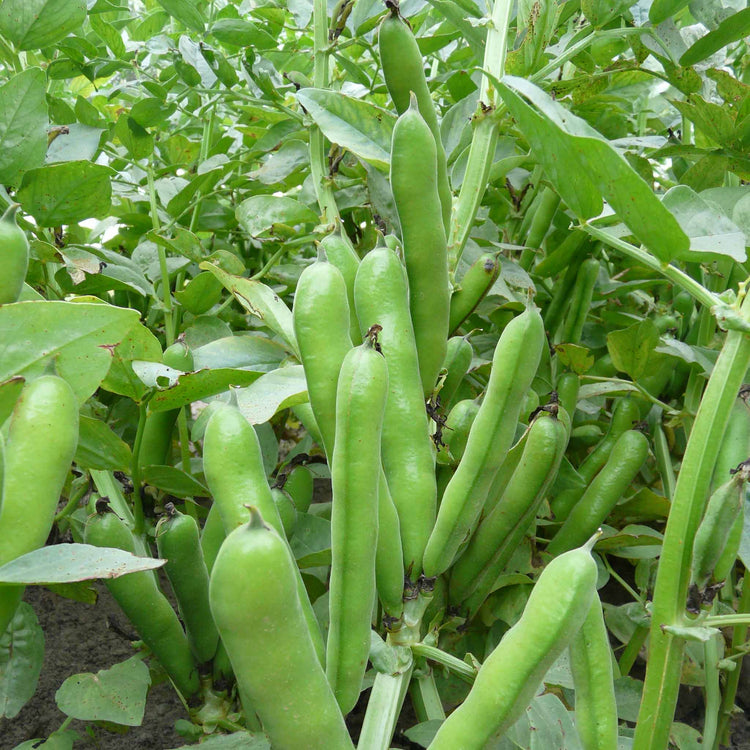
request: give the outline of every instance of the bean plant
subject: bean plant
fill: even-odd
[[[750,117],[749,10],[734,0],[406,0],[275,3],[267,0],[4,0],[0,5],[0,555],[0,730],[22,738],[16,748],[84,746],[89,735],[142,723],[151,685],[168,681],[185,709],[174,725],[187,747],[354,748],[653,750],[729,747],[750,620],[749,540],[744,515],[750,471],[749,121]],[[111,596],[137,637],[130,660],[66,678],[54,697],[63,717],[48,738],[17,734],[22,709],[35,693],[45,651],[41,626],[24,593],[32,585],[84,604]],[[682,701],[692,688],[704,699],[700,717],[686,715]]]

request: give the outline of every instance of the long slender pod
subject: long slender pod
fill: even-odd
[[[158,555],[168,560],[164,567],[177,600],[179,612],[185,627],[189,643],[199,664],[207,662],[214,656],[218,643],[218,633],[211,617],[208,596],[209,577],[200,546],[200,537],[197,521],[191,516],[180,513],[169,502],[166,507],[167,515],[162,518],[157,526],[156,535]]]
[[[576,547],[593,533],[603,522],[634,480],[647,458],[649,447],[647,438],[640,432],[635,430],[628,430],[620,436],[614,446],[607,462],[588,487],[546,549],[552,554],[557,554]]]
[[[491,373],[485,396],[470,432],[464,455],[443,496],[436,522],[425,551],[424,569],[426,576],[438,575],[448,568],[481,510],[496,472],[502,463],[513,439],[524,395],[530,386],[540,361],[545,338],[542,320],[536,309],[528,308],[505,327],[495,349]]]
[[[313,750],[353,750],[343,718],[319,660],[297,592],[295,563],[285,542],[271,526],[265,524],[259,512],[254,507],[249,514],[249,522],[233,531],[222,546],[211,574],[209,594],[212,614],[230,659],[242,696],[247,696],[251,705],[246,711],[256,711],[274,747],[280,750],[296,750],[303,747]]]
[[[534,586],[521,618],[505,635],[481,667],[467,698],[443,723],[429,746],[429,750],[481,749],[493,738],[501,736],[519,717],[530,703],[549,668],[574,638],[585,619],[596,591],[597,567],[588,549],[584,547],[566,553],[553,560],[544,570]]]
[[[501,498],[488,515],[482,519],[466,549],[452,567],[449,591],[453,604],[460,604],[477,591],[470,609],[474,613],[489,594],[496,579],[509,560],[534,519],[547,489],[557,474],[567,443],[567,430],[564,422],[556,416],[542,413],[532,424],[519,462]]]
[[[332,466],[333,501],[331,526],[332,540],[332,560],[329,591],[329,625],[326,658],[326,674],[343,713],[348,714],[357,703],[369,655],[372,610],[376,594],[376,549],[378,529],[378,499],[380,476],[382,423],[388,389],[388,375],[385,358],[375,349],[376,341],[368,339],[362,346],[352,349],[345,357],[339,378],[336,408],[336,438]]]
[[[183,696],[188,697],[197,692],[199,684],[197,667],[186,636],[175,612],[158,586],[152,571],[141,571],[105,581],[106,586],[145,643],[155,655]],[[85,528],[85,542],[94,546],[119,548],[136,555],[133,534],[127,526],[108,506],[107,502],[99,502],[96,514],[90,517]]]
[[[248,505],[256,507],[271,526],[284,538],[283,526],[266,478],[260,447],[256,433],[236,406],[222,404],[211,416],[206,427],[204,438],[204,471],[209,488],[218,507],[227,534],[248,521],[249,516]],[[308,623],[311,637],[322,662],[324,659],[324,645],[318,622],[311,605],[301,576],[297,570],[296,583],[300,601]]]
[[[321,240],[320,246],[323,250],[328,261],[340,271],[344,279],[346,287],[350,318],[350,333],[352,342],[359,342],[361,339],[354,301],[354,282],[360,261],[359,257],[341,224],[337,222],[336,229]]]
[[[583,750],[617,750],[618,740],[618,716],[613,677],[613,657],[599,596],[595,593],[588,613],[580,629],[569,646],[571,670],[573,675],[575,691],[575,721]]]
[[[436,172],[443,228],[447,235],[451,216],[452,197],[448,176],[445,154],[435,107],[424,75],[424,61],[413,33],[407,22],[399,15],[397,3],[390,3],[389,8],[390,12],[385,16],[379,27],[378,38],[382,69],[387,88],[399,115],[403,114],[410,106],[410,97],[413,92],[416,97],[420,114],[428,126],[434,138],[436,149]]]
[[[440,204],[436,183],[434,138],[418,109],[414,98],[412,104],[399,118],[393,130],[390,174],[392,191],[400,222],[404,257],[409,285],[409,304],[419,362],[419,368],[424,394],[429,395],[434,389],[439,371],[445,358],[449,324],[450,292],[445,231],[440,220]]]
[[[336,384],[343,359],[352,346],[350,335],[350,316],[345,279],[338,268],[321,257],[301,273],[296,289],[293,310],[294,327],[306,380],[309,398],[315,418],[323,439],[326,454],[330,460],[334,447],[335,424]]]
[[[24,387],[10,418],[4,449],[2,500],[0,507],[0,566],[45,544],[52,527],[58,502],[75,453],[78,440],[78,405],[74,392],[65,380],[52,374],[38,378]],[[0,635],[6,630],[23,596],[24,586],[2,586],[0,590]]]
[[[421,571],[424,549],[435,519],[436,495],[434,452],[430,436],[421,383],[413,330],[408,307],[408,290],[403,266],[393,251],[386,247],[376,247],[362,260],[355,283],[355,298],[360,326],[363,333],[375,325],[381,326],[379,341],[388,366],[389,387],[382,433],[382,460],[389,488],[398,513],[406,572],[415,580]]]
[[[450,297],[449,331],[452,335],[476,308],[489,291],[500,273],[500,262],[497,256],[493,254],[483,254],[471,265],[462,278],[458,287]]]

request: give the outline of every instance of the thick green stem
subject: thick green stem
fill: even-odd
[[[171,345],[174,341],[175,336],[173,327],[171,294],[166,255],[166,251],[161,244],[157,244],[157,249],[159,260],[162,289],[162,300],[164,308],[165,330],[165,335],[167,346]],[[149,167],[147,170],[147,176],[152,224],[154,231],[158,233],[160,226],[160,222],[158,214],[157,199],[154,181],[153,170]]]
[[[750,363],[750,336],[739,331],[729,331],[708,383],[692,429],[676,484],[672,505],[665,532],[654,592],[648,662],[643,695],[634,741],[634,750],[661,750],[667,746],[679,689],[685,640],[663,631],[664,625],[682,625],[690,575],[692,544],[708,498],[711,478],[731,410]],[[746,320],[750,320],[750,297],[741,289],[742,303],[739,312]]]
[[[647,252],[589,224],[585,224],[580,227],[592,236],[649,268],[656,271],[687,292],[702,304],[710,308],[720,303],[719,299],[698,282],[675,266],[659,262],[658,260]]]
[[[448,243],[448,255],[449,269],[453,274],[464,248],[486,188],[497,139],[497,127],[499,110],[497,93],[491,79],[501,79],[504,73],[508,30],[512,0],[495,0],[487,32],[482,79],[480,85],[477,119],[469,152],[467,166],[450,228]]]
[[[143,536],[145,525],[141,492],[140,461],[140,452],[147,415],[147,402],[144,401],[139,404],[139,418],[137,430],[132,453],[131,476],[131,480],[133,485],[132,500],[133,504],[134,532],[137,536]]]
[[[412,650],[415,655],[422,657],[446,667],[463,681],[469,684],[473,684],[477,674],[477,670],[462,660],[434,646],[429,645],[422,643],[412,645]]]
[[[721,704],[718,730],[714,750],[718,750],[720,743],[728,744],[728,731],[740,678],[742,659],[739,659],[734,670],[728,672]],[[747,617],[745,622],[736,624],[733,630],[732,641],[732,653],[741,653],[741,648],[746,641],[750,622],[750,585],[750,571],[746,569],[743,577],[742,593],[738,607],[738,615]]]
[[[331,182],[329,178],[326,162],[325,139],[319,127],[314,122],[310,127],[309,145],[311,174],[319,206],[325,222],[333,222],[340,217]],[[330,80],[329,71],[329,25],[326,0],[313,0],[313,53],[314,57],[313,84],[316,88],[327,88]]]
[[[716,739],[721,697],[719,681],[719,670],[718,666],[719,656],[719,650],[717,640],[722,635],[714,635],[704,645],[705,702],[704,727],[702,743],[705,748],[712,748]]]
[[[443,707],[434,679],[434,675],[431,671],[426,675],[412,680],[410,691],[411,696],[417,717],[420,722],[444,719],[445,715]]]

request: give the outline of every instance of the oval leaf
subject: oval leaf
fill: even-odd
[[[5,0],[0,7],[0,33],[20,50],[31,50],[47,47],[64,38],[81,26],[86,17],[86,0]]]
[[[85,544],[72,543],[46,546],[23,555],[0,567],[0,583],[7,584],[40,585],[44,584],[67,583],[101,578],[112,579],[131,573],[155,569],[165,564],[166,560],[142,557],[138,557],[128,552],[114,548],[104,548]]]

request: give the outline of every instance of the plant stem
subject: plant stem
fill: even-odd
[[[133,504],[134,528],[134,532],[136,536],[140,536],[144,533],[145,524],[141,494],[140,459],[140,452],[147,415],[147,401],[142,401],[139,405],[139,420],[132,454],[131,475],[131,479],[133,486],[132,498]]]
[[[720,743],[729,744],[726,737],[728,731],[740,678],[742,659],[739,659],[735,669],[727,674],[725,687],[721,703],[718,730],[714,750],[718,750]],[[742,587],[742,593],[738,607],[738,614],[745,614],[750,613],[750,570],[745,569]],[[733,631],[732,640],[732,651],[739,652],[747,638],[749,619],[744,623],[736,624]]]
[[[172,311],[172,307],[169,278],[165,249],[161,244],[157,244],[157,250],[159,259],[162,288],[162,295],[164,308],[165,330],[165,335],[167,346],[171,345],[174,341],[175,336],[173,328]],[[147,173],[150,207],[153,229],[156,233],[159,231],[160,225],[153,171],[149,166]]]
[[[422,657],[446,667],[464,682],[471,685],[476,678],[477,670],[462,660],[434,646],[432,646],[422,643],[412,645],[412,650],[415,655]]]
[[[628,675],[639,653],[641,648],[645,642],[649,632],[648,628],[644,626],[637,626],[622,653],[618,662],[620,673],[623,677]]]
[[[417,717],[420,722],[445,718],[445,714],[442,703],[435,683],[433,671],[431,671],[426,675],[412,680],[410,691],[411,696]]]
[[[710,308],[720,303],[720,299],[698,282],[675,266],[660,262],[649,253],[602,230],[589,224],[583,224],[580,228],[595,238],[651,269],[656,271],[690,294],[700,303]]]
[[[503,107],[498,106],[498,97],[490,77],[501,79],[504,73],[508,30],[512,0],[495,0],[487,31],[482,79],[480,84],[478,109],[475,119],[476,123],[469,152],[466,170],[451,223],[448,241],[448,255],[449,271],[453,274],[469,236],[478,209],[485,191],[497,140],[498,116]]]
[[[378,673],[372,688],[358,744],[358,750],[388,750],[410,681],[413,668],[413,660],[405,647],[401,647],[406,658],[406,663],[399,671],[393,674]]]
[[[88,481],[79,487],[76,491],[72,493],[68,501],[62,510],[54,517],[54,523],[56,524],[69,515],[76,509],[81,499],[86,495],[90,488]]]
[[[722,638],[720,634],[711,637],[704,645],[705,704],[704,727],[702,741],[702,745],[707,748],[713,747],[717,734],[717,727],[721,696],[719,682],[719,671],[718,667],[719,653],[717,638]]]
[[[687,446],[678,478],[664,536],[654,592],[648,661],[644,690],[634,740],[634,750],[661,750],[667,746],[678,694],[685,641],[664,631],[662,626],[682,623],[689,582],[693,540],[707,501],[712,474],[734,401],[750,364],[750,337],[738,331],[729,331],[706,388]],[[741,287],[739,314],[750,320],[750,297]]]

